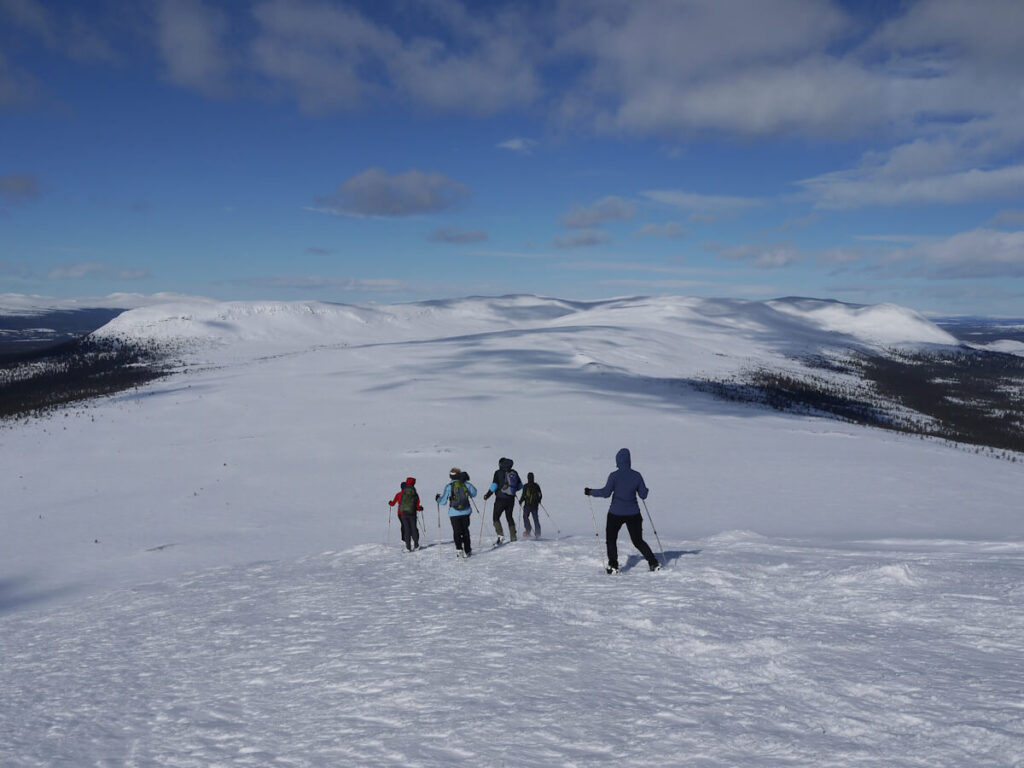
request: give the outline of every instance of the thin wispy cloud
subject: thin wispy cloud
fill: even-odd
[[[100,262],[80,262],[56,267],[49,270],[46,275],[46,279],[54,281],[96,279],[109,279],[119,281],[136,281],[153,277],[148,270],[123,268]]]
[[[21,205],[36,200],[41,197],[43,190],[39,180],[34,174],[14,173],[0,175],[0,202],[10,205]]]
[[[685,230],[680,222],[671,221],[663,223],[647,223],[634,233],[637,237],[656,237],[677,238],[681,237],[685,234]]]
[[[436,230],[429,235],[427,239],[431,242],[458,244],[466,244],[486,241],[488,237],[487,233],[481,230],[460,230],[447,227]]]
[[[688,214],[691,221],[716,221],[720,219],[737,215],[739,212],[762,205],[763,201],[759,199],[739,196],[708,195],[681,190],[662,189],[658,190],[647,190],[641,193],[643,197],[653,202],[674,208]]]
[[[581,231],[554,237],[553,244],[560,249],[570,249],[594,247],[606,244],[612,241],[612,236],[607,232],[600,230],[583,230]]]
[[[498,148],[526,155],[531,154],[533,149],[538,143],[534,140],[526,138],[514,138],[502,142],[496,145]]]
[[[611,222],[632,220],[636,213],[636,205],[622,198],[614,196],[608,196],[589,206],[584,206],[576,204],[565,214],[559,220],[564,227],[574,229],[592,229]]]
[[[389,278],[361,278],[315,275],[276,275],[234,281],[240,284],[266,288],[282,288],[312,291],[326,289],[349,291],[371,291],[392,292],[405,290],[407,282]]]

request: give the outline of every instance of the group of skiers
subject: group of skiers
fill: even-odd
[[[626,526],[632,542],[645,558],[651,570],[660,570],[660,564],[642,534],[643,518],[636,498],[646,499],[649,492],[640,473],[632,469],[630,451],[624,447],[616,455],[616,470],[610,474],[603,488],[584,488],[584,495],[611,499],[606,522],[607,572],[611,574],[619,571],[617,538],[622,526]],[[515,514],[516,493],[520,494],[518,501],[522,509],[524,537],[541,537],[541,526],[538,512],[544,495],[532,472],[527,473],[527,482],[523,484],[512,459],[501,457],[488,489],[482,497],[487,500],[494,496],[493,521],[496,536],[495,547],[506,541],[502,523],[503,515],[508,525],[509,541],[517,541]],[[469,558],[472,553],[470,522],[477,490],[470,480],[469,474],[458,467],[451,467],[449,481],[435,499],[438,506],[447,505],[457,557]],[[401,484],[401,489],[389,503],[391,507],[397,506],[403,542],[408,551],[420,549],[417,513],[423,510],[415,487],[416,479],[408,476]]]

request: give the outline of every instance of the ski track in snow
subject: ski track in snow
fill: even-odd
[[[670,542],[666,570],[651,575],[625,540],[619,543],[631,566],[618,576],[604,576],[594,538],[524,541],[457,562],[449,542],[408,555],[379,543],[299,559],[217,568],[129,589],[97,594],[54,611],[32,608],[2,618],[0,685],[4,712],[0,746],[3,766],[433,766],[466,765],[509,766],[1024,766],[1024,549],[1019,545],[945,542],[924,550],[891,541],[833,547],[730,533],[686,546]]]

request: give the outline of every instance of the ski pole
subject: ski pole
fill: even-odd
[[[439,562],[443,561],[443,556],[442,552],[443,548],[442,533],[441,520],[440,505],[439,501],[435,499],[438,515],[438,542]]]
[[[587,497],[594,525],[596,539],[599,549],[599,556],[602,563],[605,559],[605,553],[601,550],[600,541],[600,536],[592,501],[592,499],[588,493]]]
[[[481,522],[478,537],[478,547],[482,547],[482,534],[484,522],[484,518],[486,517],[487,501],[486,499],[484,502],[484,512],[481,516]],[[474,507],[476,507],[475,502],[473,502]]]
[[[386,541],[385,542],[388,547],[390,543],[390,539],[391,517],[390,512],[391,510],[389,505],[387,514],[387,518],[388,522],[387,527]]]
[[[649,511],[646,504],[645,500],[641,499],[645,510],[647,513],[648,519],[650,523],[657,540],[659,548],[662,554],[662,559],[664,559],[664,549],[660,541],[660,538],[654,524]]]
[[[561,532],[559,528],[553,518],[544,506],[543,503],[539,503],[541,508],[549,519],[555,525],[556,529],[558,535],[561,536]]]

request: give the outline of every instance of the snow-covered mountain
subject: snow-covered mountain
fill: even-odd
[[[661,297],[582,302],[517,296],[364,307],[309,303],[175,301],[124,312],[95,337],[164,345],[175,354],[177,372],[145,388],[0,428],[5,485],[0,544],[0,765],[707,765],[1021,765],[1020,659],[1024,649],[1024,520],[1018,512],[1024,464],[992,459],[937,442],[816,418],[781,414],[714,399],[688,383],[760,366],[799,371],[805,358],[845,349],[952,345],[954,338],[909,309],[797,299],[756,302]],[[454,560],[448,524],[430,501],[457,465],[484,491],[502,455],[544,488],[544,538],[488,551],[491,519],[471,518],[477,554],[468,563]],[[601,569],[604,502],[590,504],[581,489],[602,484],[624,445],[651,488],[645,534],[667,563],[659,574],[638,567],[610,578]],[[402,555],[387,503],[407,476],[415,476],[424,506],[424,550]],[[623,532],[620,553],[634,552]]]

